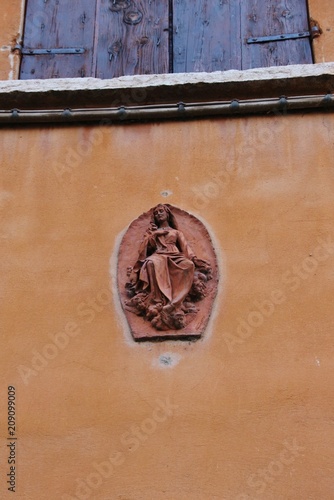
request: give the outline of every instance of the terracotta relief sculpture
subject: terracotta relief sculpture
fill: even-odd
[[[217,278],[217,265],[210,238],[202,223],[185,212],[170,206],[160,204],[132,223],[122,242],[118,270],[122,305],[127,315],[131,330],[135,339],[146,339],[166,337],[196,337],[200,336],[210,313],[213,299],[216,292]],[[207,247],[199,258],[185,235],[185,231],[180,229],[179,225],[195,233],[190,237],[203,248],[203,236]],[[130,256],[130,245],[132,250],[136,249],[137,254],[131,263]],[[199,304],[204,298],[208,298],[201,314]],[[126,266],[120,265],[125,259],[125,255],[129,256]],[[139,235],[139,231],[145,227],[145,231]],[[197,232],[201,240],[196,240]],[[203,254],[210,259],[202,259]],[[126,274],[126,279],[122,274]]]

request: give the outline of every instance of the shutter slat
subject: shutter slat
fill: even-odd
[[[240,13],[239,2],[222,0],[193,0],[189,6],[189,0],[174,0],[173,4],[174,60],[174,72],[184,72],[205,71],[209,72],[241,67],[240,35]]]
[[[174,72],[209,71],[236,69],[244,69],[280,65],[313,63],[310,39],[302,39],[288,40],[259,45],[247,44],[247,40],[251,37],[260,37],[278,34],[303,32],[308,30],[308,17],[306,0],[249,0],[245,2],[220,0],[194,0],[190,10],[188,0],[173,0],[174,18]]]
[[[168,72],[169,64],[168,43],[169,39],[168,12],[168,0],[140,0],[136,1],[118,0],[101,0],[101,6],[98,13],[99,30],[98,35],[97,58],[97,68],[96,77],[101,78],[111,78],[126,75],[164,73]]]
[[[307,6],[306,0],[265,0],[251,0],[241,3],[242,58],[242,69],[283,65],[313,63],[310,39],[306,38],[285,40],[281,41],[256,44],[246,44],[249,38],[270,36],[283,34],[285,33],[289,34],[303,32],[309,30]]]
[[[84,49],[84,53],[67,55],[61,54],[26,55],[22,55],[21,70],[21,79],[51,78],[70,77],[91,76],[92,64],[92,53],[95,25],[95,16],[96,2],[91,0],[55,0],[51,1],[37,0],[27,0],[26,17],[23,41],[25,49],[46,49],[79,47]]]

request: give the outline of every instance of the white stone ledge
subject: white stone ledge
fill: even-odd
[[[0,109],[5,110],[16,108],[21,109],[46,109],[63,108],[129,106],[167,104],[181,102],[190,103],[239,99],[255,99],[277,97],[284,95],[288,96],[307,95],[320,95],[330,93],[334,90],[334,62],[308,65],[296,65],[253,69],[242,71],[232,70],[224,72],[171,74],[128,76],[106,80],[88,78],[0,81]]]
[[[222,72],[220,71],[208,73],[201,72],[195,73],[160,74],[148,75],[126,76],[112,79],[82,78],[75,78],[31,80],[22,80],[0,81],[0,91],[5,92],[15,91],[30,92],[93,90],[120,89],[135,88],[169,86],[195,84],[201,83],[210,84],[239,82],[262,81],[301,78],[328,75],[334,76],[334,63],[322,63],[318,64],[296,65],[251,69],[243,71],[233,70]]]

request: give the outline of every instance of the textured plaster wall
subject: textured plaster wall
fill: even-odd
[[[333,375],[334,211],[333,114],[317,114],[302,116],[209,120],[120,126],[85,126],[3,129],[0,138],[2,178],[1,194],[0,307],[2,345],[0,353],[2,387],[1,420],[6,422],[6,385],[16,386],[18,423],[17,499],[174,500],[332,499],[333,487],[334,442],[333,417]],[[117,246],[129,222],[159,202],[168,202],[201,217],[211,233],[220,262],[221,280],[213,317],[202,341],[133,344],[120,313],[114,283]],[[0,498],[11,498],[5,480],[7,449],[1,446]]]
[[[334,59],[334,3],[330,0],[309,0],[309,11],[310,17],[318,22],[322,31],[321,36],[315,39],[313,43],[315,62],[319,63],[333,61]]]
[[[21,40],[23,31],[24,13],[25,0],[3,0],[1,4],[0,21],[1,25],[0,36],[0,80],[10,80],[18,78],[20,57],[18,53],[14,53],[13,49],[17,43]]]

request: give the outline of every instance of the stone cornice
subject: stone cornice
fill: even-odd
[[[192,104],[205,106],[209,103],[227,103],[233,101],[279,99],[282,95],[291,98],[298,96],[323,96],[334,92],[334,63],[322,63],[322,64],[261,68],[242,71],[232,70],[223,72],[127,76],[109,80],[103,80],[92,78],[0,81],[0,113],[5,114],[14,110],[14,118],[22,112],[30,111],[46,113],[52,110],[93,110],[125,108],[129,109],[133,108],[177,106],[181,102],[188,106]],[[47,117],[40,121],[49,121]]]

